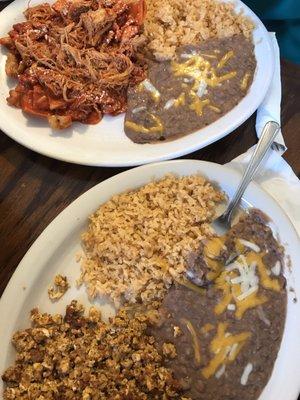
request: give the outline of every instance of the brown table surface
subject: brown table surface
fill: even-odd
[[[50,222],[67,206],[81,194],[96,184],[124,170],[120,168],[99,168],[74,165],[54,160],[35,153],[16,143],[1,132],[0,137],[0,241],[1,245],[0,260],[0,295],[1,295],[18,264],[31,245]],[[284,156],[299,177],[300,171],[300,142],[299,138],[300,116],[300,67],[286,61],[282,61],[283,98],[282,103],[282,128],[288,149]],[[224,164],[245,151],[256,142],[254,126],[256,116],[252,116],[249,120],[228,136],[204,149],[198,151],[184,157],[215,162]],[[0,10],[4,8],[9,2],[1,2]]]

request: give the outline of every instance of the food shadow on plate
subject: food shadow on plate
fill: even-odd
[[[89,125],[82,124],[80,123],[76,123],[70,127],[62,130],[55,130],[49,127],[49,124],[47,120],[48,119],[42,118],[33,119],[30,114],[26,114],[24,111],[23,114],[26,118],[26,125],[27,127],[38,128],[49,128],[51,132],[50,132],[49,136],[52,137],[56,137],[71,138],[74,132],[75,133],[84,134],[87,130],[88,129]]]
[[[6,75],[6,79],[5,81],[7,85],[9,90],[15,88],[17,80]],[[8,53],[9,53],[7,49],[3,46],[1,46],[0,49],[0,54],[5,57],[5,59],[4,66],[6,63],[6,58]],[[7,94],[8,96],[8,91]]]
[[[114,304],[110,297],[105,295],[100,295],[102,296],[97,296],[94,298],[95,299],[89,298],[90,305],[96,306],[100,307],[100,308],[105,306],[110,308],[110,309],[115,311],[116,309]]]
[[[2,56],[7,56],[7,55],[9,52],[7,48],[3,46],[1,46],[0,49],[0,54],[4,55]]]
[[[73,133],[84,134],[85,134],[88,129],[90,125],[86,124],[83,124],[79,122],[76,122],[68,128],[61,130],[56,130],[49,128],[51,129],[51,133],[50,136],[53,137],[58,137],[71,138],[73,134]],[[49,126],[47,122],[46,124],[48,126]]]
[[[8,77],[7,76],[6,82],[8,89],[11,90],[15,88],[16,84],[16,80],[14,78]],[[5,93],[6,97],[7,97],[9,93],[8,94],[8,90],[6,94]]]

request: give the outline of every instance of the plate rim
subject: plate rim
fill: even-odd
[[[156,155],[154,150],[151,155],[143,153],[142,147],[147,145],[139,144],[136,153],[142,153],[133,160],[125,154],[121,160],[98,160],[95,156],[91,159],[82,153],[77,153],[75,150],[71,153],[60,150],[47,148],[47,142],[41,143],[28,139],[27,135],[20,134],[19,129],[14,129],[14,123],[6,117],[5,110],[0,109],[0,128],[5,134],[18,143],[32,151],[57,160],[74,164],[98,167],[128,167],[167,160],[183,156],[206,147],[228,135],[244,123],[256,110],[263,100],[270,86],[274,68],[274,52],[270,37],[263,23],[251,9],[240,0],[236,0],[234,4],[237,10],[243,9],[250,16],[263,32],[266,47],[268,48],[268,73],[265,74],[264,87],[256,93],[250,94],[249,92],[241,101],[247,98],[250,103],[250,108],[247,103],[247,109],[234,118],[222,122],[223,128],[218,126],[218,122],[227,117],[236,107],[231,110],[213,123],[208,125],[212,130],[216,128],[217,134],[210,133],[208,138],[201,139],[201,134],[207,128],[204,128],[173,140],[171,142],[179,141],[173,150],[166,148],[161,154]],[[23,0],[16,0],[2,10],[0,14],[0,20],[5,19],[6,15],[11,13],[15,6],[21,4]],[[190,137],[195,134],[195,138],[191,138],[190,143],[181,143],[186,137]],[[148,146],[160,146],[159,142]],[[63,147],[68,148],[67,142]],[[223,0],[223,2],[231,2],[228,0]],[[254,43],[255,46],[260,43]],[[102,145],[100,140],[99,145]],[[21,113],[23,111],[17,110]],[[52,132],[49,131],[48,135]]]
[[[136,179],[141,174],[143,170],[148,170],[147,177],[148,182],[160,171],[159,167],[164,166],[172,172],[173,166],[178,166],[184,168],[185,163],[188,167],[196,165],[194,171],[188,174],[196,173],[197,167],[203,166],[208,168],[212,166],[219,169],[227,170],[231,176],[240,177],[241,175],[239,172],[227,166],[205,161],[185,159],[187,160],[174,160],[166,162],[162,162],[138,167],[117,174],[97,184],[79,196],[50,222],[50,223],[37,238],[28,250],[18,265],[9,282],[0,300],[0,315],[5,318],[10,315],[9,310],[12,302],[20,311],[24,304],[25,294],[23,300],[16,301],[15,292],[14,288],[18,285],[22,274],[30,274],[31,270],[30,258],[31,254],[37,252],[38,248],[46,242],[50,233],[61,225],[61,221],[67,217],[72,215],[73,211],[87,198],[98,192],[106,184],[111,184],[116,183],[126,177],[136,175]],[[261,196],[267,198],[269,204],[271,203],[273,208],[274,206],[289,224],[288,230],[300,246],[300,238],[295,228],[287,215],[274,198],[265,191],[255,182],[251,182],[249,187],[252,192],[257,193]],[[297,396],[300,390],[300,382],[298,381],[294,384],[293,395],[297,392]],[[285,400],[296,400],[296,397],[287,396]],[[297,323],[300,327],[300,315],[297,314]],[[0,331],[0,338],[5,337],[3,332]],[[33,284],[35,279],[33,275],[30,279]],[[297,367],[297,372],[300,372],[300,363]],[[189,173],[181,172],[180,175],[186,175]],[[297,353],[300,358],[300,346]],[[117,186],[115,192],[120,192]],[[64,236],[66,236],[68,230],[65,230]],[[164,170],[164,174],[169,173]],[[230,182],[230,187],[234,184]],[[73,219],[77,216],[73,214]],[[69,227],[70,232],[73,227]],[[35,272],[37,276],[39,271]],[[108,199],[112,194],[110,193]]]

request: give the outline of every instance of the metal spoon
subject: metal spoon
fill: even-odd
[[[234,196],[223,214],[213,221],[213,228],[220,236],[226,233],[231,228],[232,217],[237,210],[243,195],[248,185],[251,181],[256,173],[264,157],[271,146],[280,128],[277,122],[270,121],[265,125],[261,136],[253,153]],[[189,266],[186,273],[186,277],[189,285],[196,291],[198,287],[202,288],[205,287],[210,283],[207,278],[200,264],[194,261]]]
[[[224,213],[216,219],[213,223],[214,228],[218,234],[222,234],[228,230],[231,226],[232,217],[237,208],[244,193],[249,184],[257,172],[261,164],[264,157],[271,146],[280,128],[279,124],[273,121],[269,121],[264,127],[260,138],[252,155],[248,165],[242,177],[242,179],[233,197]]]

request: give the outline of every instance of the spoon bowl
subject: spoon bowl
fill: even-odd
[[[240,183],[237,189],[235,194],[225,210],[213,223],[213,227],[215,228],[216,232],[222,234],[226,232],[231,227],[232,223],[232,218],[236,213],[243,195],[250,182],[252,181],[263,161],[268,151],[271,147],[277,134],[278,134],[280,127],[278,123],[273,121],[269,121],[264,127],[260,138],[257,144],[249,162],[245,170]]]

